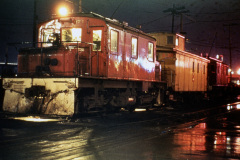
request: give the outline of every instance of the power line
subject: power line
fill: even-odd
[[[197,15],[195,14],[200,15],[213,15],[211,14],[215,15],[216,13],[216,15],[223,14],[233,14],[240,13],[240,9],[239,11],[229,12],[213,12],[199,13],[194,12],[196,13],[193,12],[189,14]]]
[[[113,17],[119,8],[125,1],[126,0],[123,0],[117,7],[114,11],[111,17],[112,19]]]
[[[183,10],[186,8],[184,6],[176,8],[174,4],[172,8],[169,8],[163,11],[164,13],[169,12],[172,14],[172,32],[173,34],[174,26],[174,19],[175,15],[181,15],[181,14],[189,12],[189,10]]]
[[[165,15],[167,16],[163,16],[159,18],[146,22],[139,24],[142,25],[147,25],[151,23],[155,22],[161,19],[169,16],[170,15]]]
[[[238,18],[234,19],[222,20],[212,20],[206,21],[208,20],[204,21],[197,21],[195,22],[202,23],[210,23],[215,22],[213,23],[220,22],[226,22],[235,21],[239,21],[240,19]]]

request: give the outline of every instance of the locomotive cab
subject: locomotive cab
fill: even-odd
[[[102,68],[100,63],[102,62],[101,57],[96,58],[90,54],[95,52],[102,52],[102,46],[101,42],[102,36],[102,30],[92,30],[92,33],[88,32],[87,34],[83,34],[88,29],[83,27],[84,24],[80,24],[76,25],[75,23],[79,23],[83,20],[75,20],[78,22],[66,22],[60,19],[56,19],[46,23],[41,24],[39,28],[38,48],[34,49],[30,48],[20,50],[20,53],[18,57],[19,67],[19,76],[85,76],[107,76],[102,72],[104,71],[98,70],[97,73],[95,68]],[[96,62],[99,66],[91,65]]]

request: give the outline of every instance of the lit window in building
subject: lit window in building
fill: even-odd
[[[80,28],[63,28],[62,31],[62,41],[65,42],[81,42],[82,33],[82,29]]]
[[[118,32],[113,30],[111,30],[111,52],[113,53],[117,53],[118,51]]]
[[[137,57],[137,38],[133,37],[132,38],[132,57]]]
[[[153,61],[153,51],[154,47],[153,49],[153,43],[149,42],[148,45],[148,59],[149,61]]]
[[[93,43],[94,43],[93,47],[93,51],[101,51],[101,44],[102,34],[102,30],[93,30]]]

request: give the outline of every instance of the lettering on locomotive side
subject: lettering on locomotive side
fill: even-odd
[[[76,24],[83,24],[84,22],[84,20],[82,19],[78,19],[77,21],[76,19]]]

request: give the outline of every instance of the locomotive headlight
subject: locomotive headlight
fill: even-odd
[[[59,10],[59,14],[62,16],[66,16],[68,13],[68,12],[67,8],[63,7],[62,6]]]

